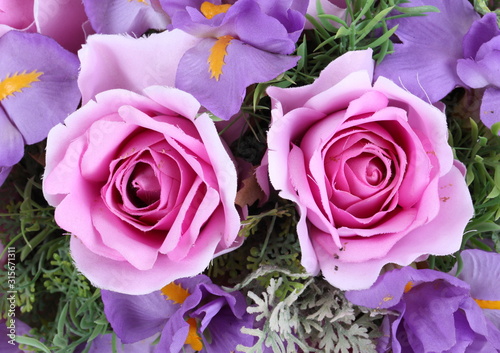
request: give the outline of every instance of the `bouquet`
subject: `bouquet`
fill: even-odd
[[[500,352],[500,38],[498,1],[474,0],[46,0],[0,1],[0,173],[1,351],[59,353],[302,352],[363,353]]]

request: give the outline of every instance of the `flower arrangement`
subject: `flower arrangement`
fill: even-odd
[[[89,353],[180,352],[230,353],[291,352],[360,353],[500,352],[500,38],[498,1],[472,0],[46,0],[0,1],[0,174],[1,352]]]

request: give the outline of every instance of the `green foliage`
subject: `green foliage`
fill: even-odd
[[[466,179],[473,200],[475,211],[474,217],[467,226],[463,241],[462,248],[479,248],[487,251],[491,251],[498,247],[498,236],[500,230],[500,138],[478,120],[479,112],[479,101],[475,92],[460,92],[451,94],[447,100],[447,112],[450,135],[449,141],[453,148],[457,158],[466,166]]]
[[[24,261],[33,249],[55,231],[59,229],[55,223],[53,217],[53,208],[42,205],[35,200],[41,193],[41,185],[32,178],[27,181],[23,191],[19,190],[18,191],[22,200],[16,203],[11,202],[5,206],[8,213],[0,214],[0,228],[8,228],[4,231],[10,235],[9,241],[6,245],[6,249],[21,238],[24,240],[23,248],[20,253],[20,260]]]
[[[483,15],[487,13],[494,12],[500,17],[500,2],[499,0],[473,0],[474,7],[477,12]],[[499,21],[499,26],[500,24],[500,19],[499,17],[498,23]]]
[[[375,347],[373,341],[379,334],[377,326],[374,322],[377,318],[375,313],[363,313],[360,308],[354,306],[346,300],[342,292],[334,288],[322,279],[316,278],[309,278],[300,289],[296,289],[284,298],[279,298],[276,294],[281,286],[283,278],[271,279],[268,287],[260,296],[251,291],[247,293],[254,304],[248,308],[249,312],[255,314],[257,320],[263,325],[258,329],[245,329],[241,331],[256,337],[256,342],[253,347],[237,346],[238,351],[253,353],[261,352],[263,345],[272,348],[275,353],[303,352],[346,353],[366,353],[375,352]]]
[[[299,262],[300,247],[295,230],[296,224],[295,209],[292,203],[286,203],[280,207],[276,204],[276,208],[261,213],[257,215],[252,215],[242,222],[242,228],[239,235],[247,238],[242,246],[229,254],[223,255],[213,260],[207,272],[209,276],[224,283],[239,283],[249,276],[253,279],[257,279],[258,286],[262,289],[267,287],[273,278],[281,278],[280,286],[276,294],[279,298],[283,298],[291,292],[303,286],[302,281],[296,281],[297,278],[303,276],[304,270]],[[290,276],[291,273],[295,274],[299,277]]]
[[[18,306],[21,312],[18,318],[32,327],[29,337],[18,338],[18,342],[23,344],[25,348],[35,352],[70,353],[80,344],[91,341],[98,335],[108,331],[108,323],[104,315],[99,290],[91,287],[87,279],[76,270],[69,255],[68,240],[64,237],[59,237],[46,242],[34,250],[31,259],[16,264]],[[0,296],[0,304],[4,307],[8,304],[4,298]]]
[[[328,64],[333,58],[343,54],[348,51],[372,48],[374,52],[374,59],[380,62],[388,54],[392,52],[393,45],[390,39],[397,29],[397,26],[389,29],[387,21],[400,17],[415,16],[421,16],[427,13],[438,11],[433,6],[409,7],[398,6],[408,1],[402,0],[384,0],[380,1],[370,0],[358,0],[354,1],[347,1],[347,17],[353,21],[345,20],[330,14],[325,14],[318,0],[317,4],[319,21],[309,16],[308,19],[316,28],[312,36],[316,45],[314,51],[308,60],[315,62],[313,69],[319,62]],[[323,64],[318,66],[327,66]]]
[[[206,272],[214,281],[229,290],[242,290],[250,300],[249,312],[256,315],[260,327],[243,329],[247,333],[258,339],[253,347],[238,346],[239,350],[246,353],[261,352],[263,344],[277,353],[300,352],[366,353],[375,352],[374,340],[379,336],[378,323],[383,313],[354,306],[346,300],[342,292],[322,279],[308,275],[300,263],[300,246],[296,232],[297,216],[294,205],[273,194],[264,208],[250,208],[251,215],[243,221],[239,237],[246,239],[241,247],[213,260]],[[37,158],[25,158],[21,164],[22,177],[16,176],[13,180],[28,180],[17,188],[18,199],[0,201],[0,230],[9,235],[5,246],[16,248],[16,317],[33,327],[30,335],[16,338],[24,349],[35,352],[71,353],[79,346],[110,330],[104,314],[100,294],[74,266],[69,251],[68,239],[55,224],[53,208],[47,206],[42,198],[39,177],[43,169]],[[265,148],[266,134],[270,121],[270,101],[265,92],[269,86],[292,87],[310,84],[331,61],[348,51],[373,48],[375,60],[380,61],[394,50],[391,38],[397,32],[397,27],[390,28],[388,20],[406,16],[422,16],[437,9],[430,7],[401,7],[407,0],[347,0],[347,20],[323,13],[319,0],[319,19],[308,18],[316,30],[305,31],[298,43],[296,53],[300,58],[297,66],[273,80],[248,87],[241,114],[224,129],[245,118],[247,129],[231,147],[233,154],[255,165],[259,164]],[[467,227],[462,246],[500,252],[500,139],[497,135],[499,124],[489,131],[478,119],[479,99],[472,93],[455,92],[446,99],[451,145],[457,158],[465,164],[467,180],[475,206],[475,215]],[[429,257],[428,267],[447,272],[457,263],[459,271],[463,265],[458,252],[451,256]],[[473,0],[476,10],[482,14],[497,10],[499,1]],[[0,309],[5,318],[10,304],[5,296],[0,296]],[[43,156],[43,144],[30,148],[35,156]],[[0,281],[7,284],[7,271],[0,271]],[[113,350],[116,351],[116,337],[113,335]]]
[[[15,265],[16,319],[27,323],[32,329],[29,336],[17,337],[17,341],[25,351],[60,353],[71,353],[80,344],[91,341],[98,335],[108,331],[108,324],[103,312],[100,291],[92,287],[86,278],[77,271],[70,256],[68,239],[54,223],[53,209],[36,200],[40,198],[41,186],[31,178],[20,193],[20,200],[3,205],[7,212],[0,217],[0,225],[9,237],[7,248],[15,249],[15,258],[11,259]],[[5,318],[10,304],[6,296],[0,296],[0,310]],[[0,271],[0,280],[3,285],[7,284],[8,271]]]

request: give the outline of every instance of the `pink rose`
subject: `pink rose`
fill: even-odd
[[[33,6],[34,0],[0,0],[0,36],[13,29],[22,30],[29,30],[34,31],[34,23]]]
[[[72,233],[71,252],[78,269],[98,287],[128,294],[145,294],[161,288],[175,279],[196,275],[205,269],[213,257],[229,251],[239,245],[242,239],[237,237],[240,226],[240,217],[235,205],[237,186],[236,168],[226,146],[219,137],[213,122],[206,113],[198,116],[200,105],[191,95],[177,89],[160,86],[152,86],[145,89],[143,94],[117,89],[101,93],[67,118],[64,125],[60,124],[50,131],[47,142],[46,169],[43,182],[44,195],[50,204],[56,206],[55,219],[60,227]]]
[[[75,53],[78,51],[85,42],[87,36],[94,33],[86,14],[81,0],[35,0],[34,5],[34,10],[36,26],[38,33],[50,36],[66,49]]]
[[[269,172],[271,181],[282,197],[296,202],[300,215],[297,229],[302,251],[302,263],[309,273],[318,274],[320,270],[331,284],[343,290],[368,288],[374,282],[383,266],[392,263],[404,266],[429,254],[444,255],[459,250],[464,229],[473,212],[472,202],[459,163],[454,161],[452,150],[447,143],[447,129],[445,115],[437,108],[412,95],[383,76],[373,83],[373,69],[372,50],[348,52],[330,64],[313,84],[304,87],[285,89],[274,87],[267,89],[273,103],[272,122],[268,135]]]
[[[51,37],[66,49],[75,53],[85,41],[87,35],[93,33],[81,0],[0,0],[0,36],[13,29],[31,32],[36,32]]]

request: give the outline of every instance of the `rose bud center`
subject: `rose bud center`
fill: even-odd
[[[127,188],[128,196],[135,206],[139,208],[147,207],[160,199],[161,191],[158,179],[150,165],[143,163],[138,163],[131,175]]]

